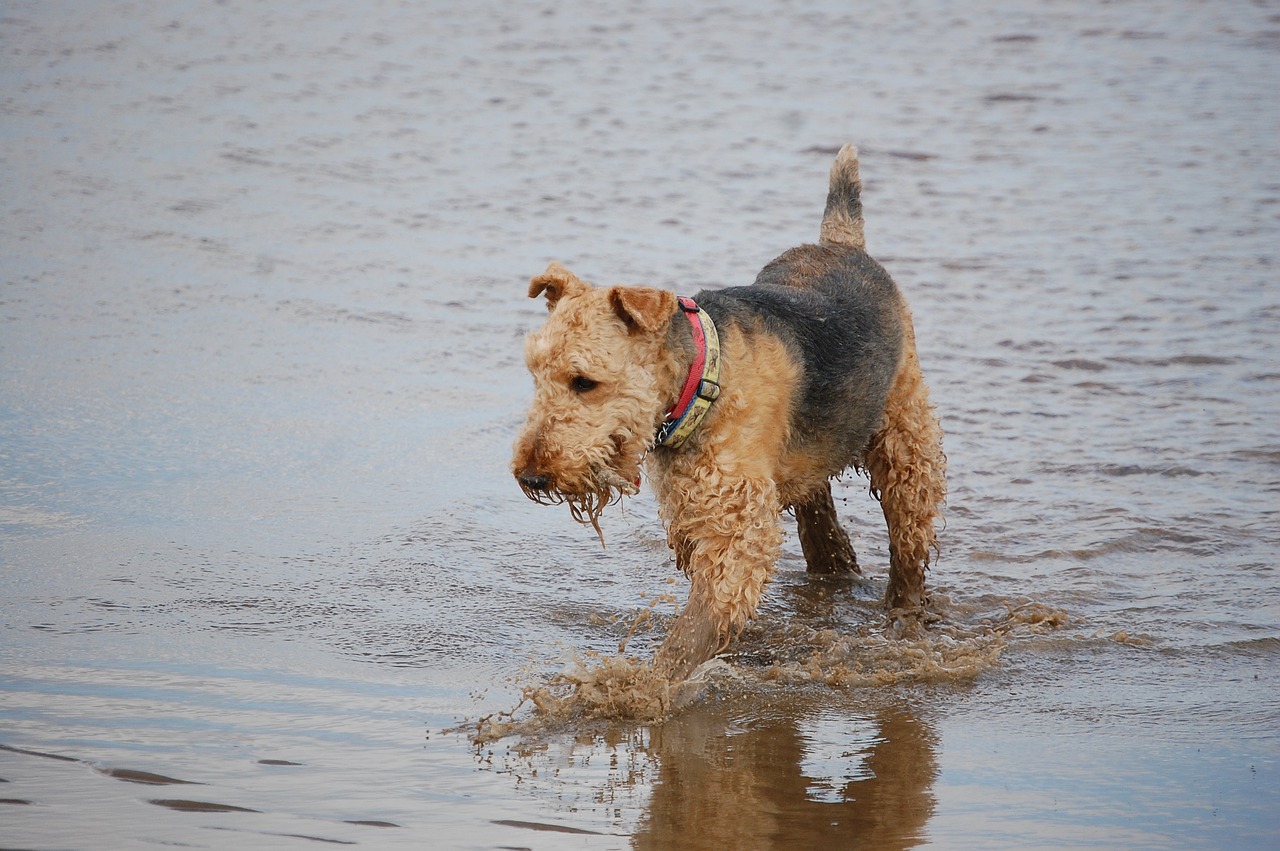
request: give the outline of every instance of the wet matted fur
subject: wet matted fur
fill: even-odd
[[[720,395],[692,437],[678,447],[655,446],[655,434],[677,399],[695,356],[692,332],[673,292],[647,287],[593,287],[555,262],[530,283],[529,297],[544,296],[550,313],[544,326],[526,338],[526,359],[535,384],[535,398],[514,450],[513,471],[525,494],[540,502],[567,502],[575,518],[599,530],[598,517],[608,503],[638,488],[642,463],[658,498],[660,514],[679,567],[692,579],[689,600],[657,655],[658,665],[678,679],[725,645],[756,611],[783,541],[779,513],[793,509],[808,568],[819,573],[859,571],[853,549],[837,519],[829,482],[850,467],[866,473],[883,509],[891,545],[887,605],[899,618],[919,615],[925,602],[925,572],[936,549],[936,525],[946,493],[942,436],[918,362],[910,310],[890,275],[865,252],[856,148],[845,146],[834,161],[819,243],[792,248],[764,267],[752,285],[699,292],[694,298],[714,322],[721,340]]]

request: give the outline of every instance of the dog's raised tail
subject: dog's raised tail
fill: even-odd
[[[840,244],[862,249],[865,245],[857,148],[850,144],[840,150],[831,169],[829,189],[826,207],[821,225],[820,244]]]

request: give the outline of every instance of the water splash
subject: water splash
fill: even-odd
[[[993,613],[987,605],[954,603],[946,594],[935,593],[929,605],[927,628],[908,630],[884,619],[854,627],[813,626],[802,618],[762,617],[738,636],[730,649],[698,667],[687,679],[672,680],[650,662],[624,655],[625,646],[641,625],[659,620],[651,607],[639,614],[615,656],[597,651],[569,652],[559,670],[551,674],[526,671],[520,677],[534,679],[519,685],[521,698],[513,708],[492,713],[459,726],[477,746],[510,736],[537,738],[572,729],[593,721],[659,722],[712,694],[727,695],[814,686],[836,689],[879,688],[903,683],[968,682],[997,665],[1012,639],[1055,633],[1074,623],[1068,613],[1042,602],[1001,600]]]

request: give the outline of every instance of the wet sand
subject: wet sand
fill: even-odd
[[[716,7],[299,2],[285,5],[19,2],[0,10],[0,807],[0,844],[16,848],[303,848],[338,842],[377,848],[1267,848],[1280,833],[1280,601],[1277,590],[1280,398],[1276,245],[1280,245],[1280,8],[1265,4],[897,4]],[[684,594],[647,488],[600,518],[608,549],[563,511],[527,502],[506,467],[530,391],[520,341],[542,318],[524,287],[554,257],[596,283],[656,284],[682,293],[746,282],[781,249],[816,238],[831,155],[846,141],[861,147],[868,245],[912,301],[923,367],[944,427],[952,480],[941,557],[930,576],[940,621],[923,640],[885,639],[880,628],[887,551],[878,508],[852,475],[835,492],[868,581],[808,580],[793,526],[762,612],[682,710],[657,723],[586,717],[573,689],[616,655],[649,659]],[[477,722],[515,707],[531,687],[568,702],[521,708],[505,736],[475,738]]]

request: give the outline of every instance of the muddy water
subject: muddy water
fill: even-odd
[[[376,848],[1271,848],[1280,826],[1280,595],[1280,357],[1276,246],[1280,244],[1280,6],[1266,3],[992,3],[633,5],[16,2],[0,11],[0,264],[0,845],[25,848],[303,848],[336,842]],[[862,145],[869,243],[912,299],[923,363],[947,432],[952,494],[933,583],[940,622],[920,641],[885,638],[876,606],[887,558],[876,509],[855,477],[836,492],[869,581],[809,583],[792,530],[763,613],[679,713],[659,724],[589,719],[571,710],[537,730],[528,703],[516,712],[524,734],[472,743],[479,718],[502,719],[531,685],[573,703],[573,684],[652,652],[682,595],[647,491],[603,516],[607,550],[564,512],[527,503],[505,469],[529,390],[519,344],[541,309],[522,297],[524,281],[556,257],[590,280],[696,289],[745,282],[781,248],[815,238],[831,151],[847,140]]]

